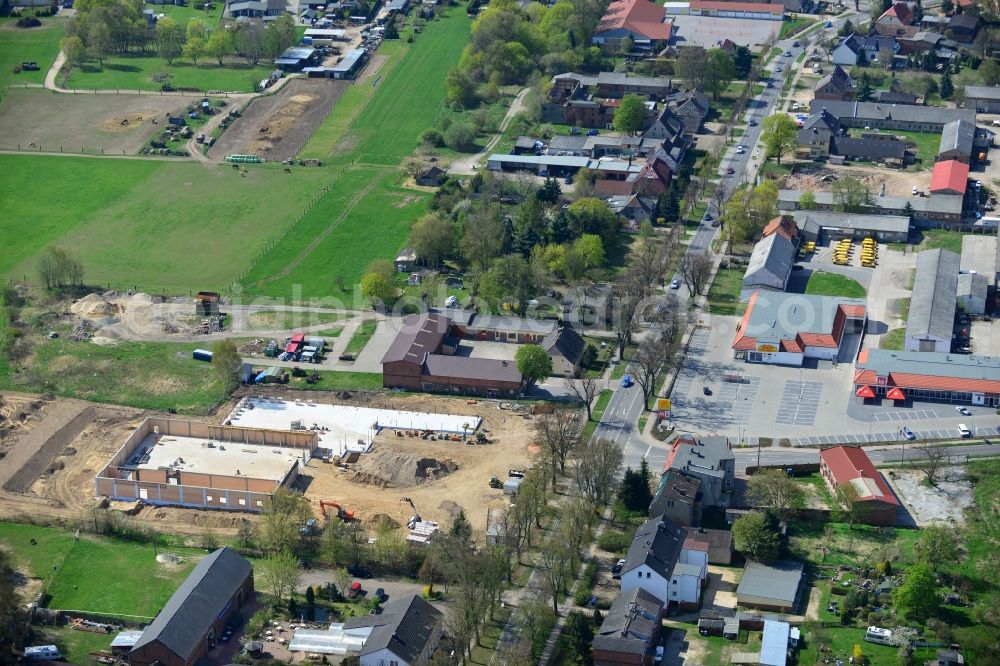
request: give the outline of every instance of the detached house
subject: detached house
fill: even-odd
[[[618,666],[623,664],[646,665],[652,664],[656,646],[659,645],[661,625],[665,602],[641,588],[637,587],[628,592],[620,594],[613,602],[593,640],[593,662],[595,666]]]
[[[623,595],[639,588],[666,602],[668,608],[672,605],[677,608],[692,609],[699,607],[702,586],[707,576],[707,546],[700,542],[692,542],[691,548],[685,548],[688,531],[660,515],[652,518],[637,529],[621,572],[621,590]]]
[[[918,27],[913,25],[914,21],[913,11],[907,3],[901,2],[896,2],[879,17],[874,23],[874,28],[880,35],[895,36],[902,36],[912,34],[918,30]]]
[[[856,90],[849,76],[839,65],[835,65],[831,73],[821,79],[817,84],[813,95],[817,99],[846,101],[854,99]]]

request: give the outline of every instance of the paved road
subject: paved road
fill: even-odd
[[[762,448],[759,452],[759,462],[763,465],[818,463],[819,459],[819,449],[814,449]],[[926,456],[921,449],[910,444],[881,447],[866,447],[865,451],[875,464],[912,461]],[[948,455],[955,459],[961,459],[967,456],[989,456],[1000,455],[1000,441],[998,445],[979,443],[947,447]],[[737,471],[744,470],[749,466],[756,465],[758,460],[758,450],[754,448],[745,448],[734,451]]]

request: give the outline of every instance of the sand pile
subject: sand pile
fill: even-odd
[[[70,309],[74,314],[94,318],[98,318],[120,314],[122,308],[114,303],[97,294],[88,294],[77,301],[72,305]]]
[[[443,477],[458,469],[458,465],[449,459],[441,460],[404,453],[379,449],[365,457],[355,467],[355,471],[351,479],[358,482],[383,487],[405,487],[417,485]]]

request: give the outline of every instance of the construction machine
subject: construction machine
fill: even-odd
[[[336,517],[346,522],[354,519],[354,510],[345,508],[340,504],[336,502],[328,500],[320,500],[319,504],[322,514],[325,519],[329,520],[331,514],[328,514],[327,507],[335,510]]]
[[[410,505],[414,512],[407,524],[409,529],[413,529],[417,524],[421,522],[421,518],[417,511],[414,503],[410,497],[402,497],[400,501],[406,502]]]

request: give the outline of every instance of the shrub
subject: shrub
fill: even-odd
[[[453,150],[467,152],[475,150],[476,131],[471,124],[464,122],[451,123],[444,135],[444,141],[447,146]]]
[[[613,531],[605,531],[600,536],[598,540],[598,545],[601,549],[611,553],[618,553],[623,551],[628,547],[630,540],[629,536],[621,532]]]
[[[445,141],[444,137],[440,131],[434,128],[428,128],[421,134],[420,139],[422,143],[436,147],[440,147],[444,145]]]

